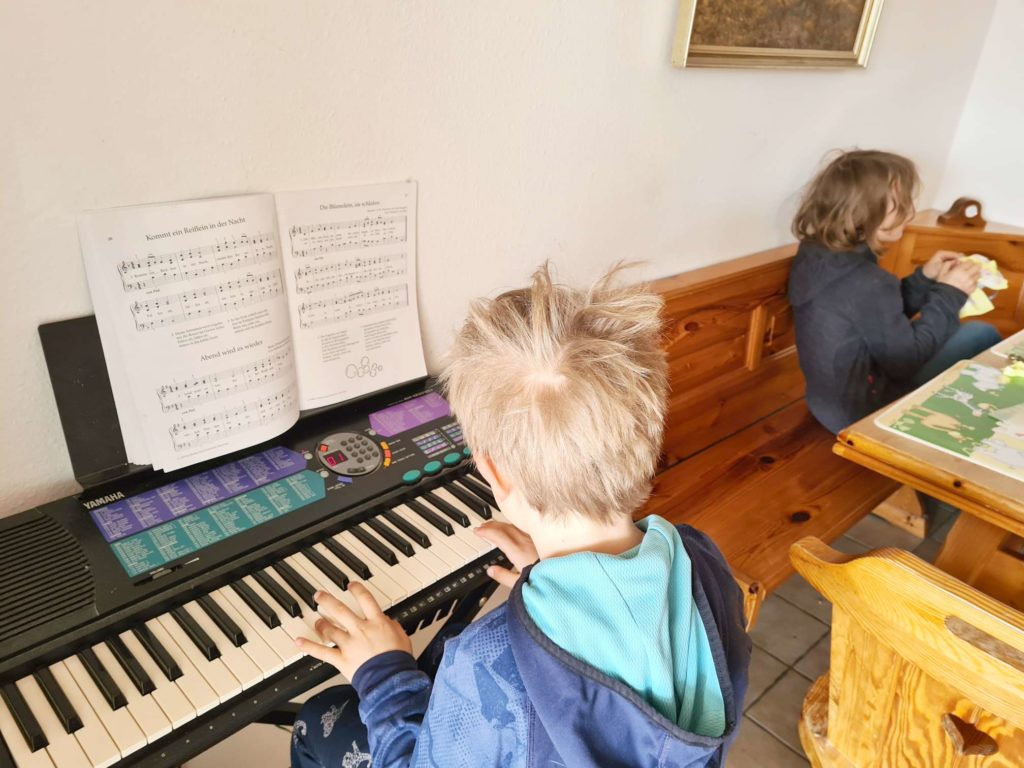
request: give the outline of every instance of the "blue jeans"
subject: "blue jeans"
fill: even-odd
[[[997,329],[989,323],[978,321],[969,321],[961,324],[957,331],[919,371],[911,378],[910,383],[916,388],[933,379],[959,361],[971,358],[998,343],[1002,338]]]

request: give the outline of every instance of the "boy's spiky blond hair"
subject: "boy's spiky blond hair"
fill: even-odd
[[[529,287],[474,301],[450,351],[442,379],[453,409],[473,450],[488,457],[514,480],[530,505],[543,515],[558,515],[572,512],[603,521],[635,512],[648,496],[661,445],[667,388],[667,365],[660,345],[662,300],[642,286],[625,287],[617,284],[625,265],[617,265],[585,291],[555,283],[547,263],[535,271]]]

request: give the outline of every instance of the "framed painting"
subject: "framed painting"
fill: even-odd
[[[884,0],[680,0],[677,26],[671,63],[679,67],[760,67],[807,68],[866,67]]]

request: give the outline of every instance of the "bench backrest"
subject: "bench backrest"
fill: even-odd
[[[664,443],[664,465],[671,466],[800,398],[805,390],[796,355],[791,309],[786,298],[786,284],[796,245],[789,245],[653,282],[652,288],[665,298],[665,337],[671,389]]]
[[[907,552],[886,548],[853,558],[834,551],[816,539],[807,538],[795,543],[790,552],[796,570],[833,604],[827,708],[822,695],[818,713],[804,712],[804,722],[820,737],[850,765],[923,765],[932,766],[987,765],[1021,765],[1024,758],[1024,615],[953,578]],[[961,761],[966,754],[993,754],[992,762]]]

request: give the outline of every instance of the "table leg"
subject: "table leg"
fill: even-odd
[[[975,584],[989,563],[989,559],[1000,547],[1010,534],[1006,530],[975,517],[966,512],[962,512],[954,523],[935,562],[936,567],[968,584]]]

